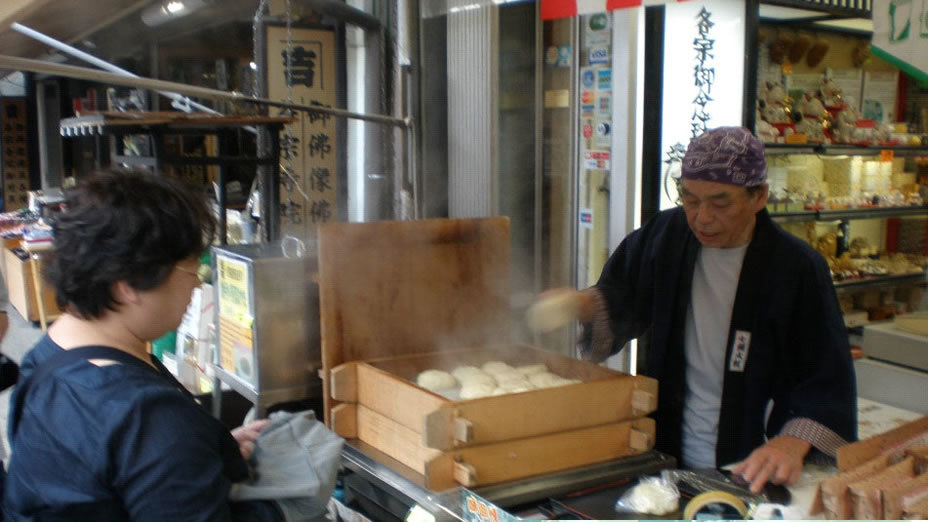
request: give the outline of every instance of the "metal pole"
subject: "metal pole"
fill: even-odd
[[[138,78],[139,76],[131,72],[67,44],[21,24],[14,22],[11,26],[14,30],[70,55],[107,71],[124,76]],[[190,100],[173,92],[165,92],[159,91],[160,94],[173,100],[205,112],[219,115],[220,113],[206,106]]]
[[[390,125],[398,127],[406,127],[410,123],[408,119],[376,114],[357,113],[339,109],[317,106],[292,104],[265,98],[251,97],[241,93],[187,85],[179,83],[142,77],[132,77],[81,67],[46,62],[4,55],[0,55],[0,68],[62,76],[104,83],[155,90],[163,90],[203,98],[251,103],[291,109],[303,112],[317,113]]]

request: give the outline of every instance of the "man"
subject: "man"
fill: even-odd
[[[650,332],[650,348],[645,355],[644,372],[660,382],[657,449],[676,456],[686,468],[716,468],[742,461],[733,471],[742,475],[757,493],[767,481],[790,484],[797,481],[810,450],[834,457],[837,448],[856,437],[856,386],[846,332],[826,262],[813,249],[772,222],[765,208],[768,192],[763,144],[742,128],[718,128],[706,132],[691,142],[683,160],[680,189],[683,207],[664,211],[627,237],[609,259],[596,286],[583,291],[562,290],[549,293],[538,303],[566,302],[585,325],[584,357],[599,362],[620,349],[629,340]]]

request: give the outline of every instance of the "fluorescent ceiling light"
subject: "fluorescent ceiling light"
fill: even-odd
[[[872,33],[874,28],[872,19],[854,18],[848,18],[815,22],[815,25],[818,25],[843,29],[857,31]]]
[[[823,12],[811,10],[777,6],[762,3],[759,7],[759,18],[764,19],[786,20],[797,19],[812,18],[822,16]]]
[[[146,7],[141,14],[141,18],[144,24],[151,27],[157,26],[190,13],[198,9],[207,5],[207,0],[163,0]]]

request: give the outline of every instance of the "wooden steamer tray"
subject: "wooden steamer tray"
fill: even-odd
[[[423,475],[427,489],[438,491],[459,485],[474,487],[548,473],[644,452],[654,446],[654,421],[643,416],[657,408],[657,381],[646,377],[632,376],[528,346],[507,344],[509,328],[509,218],[327,224],[320,230],[320,312],[326,423],[343,437],[360,439]],[[490,360],[501,360],[513,365],[543,363],[555,374],[584,382],[560,387],[456,402],[415,385],[416,374],[431,367],[449,370],[462,364],[478,365]]]

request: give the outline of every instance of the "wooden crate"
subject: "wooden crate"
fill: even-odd
[[[9,301],[18,312],[28,321],[38,321],[39,317],[34,279],[32,273],[34,264],[28,260],[22,260],[15,254],[11,248],[5,248],[3,253],[4,259],[4,274],[8,291]],[[50,320],[60,315],[54,290],[49,284],[43,284],[42,296],[47,318]]]
[[[364,441],[423,475],[428,488],[439,491],[456,485],[475,486],[502,482],[599,462],[646,451],[654,445],[654,420],[641,417],[657,408],[657,381],[646,377],[630,376],[532,347],[509,344],[509,234],[507,218],[328,224],[320,230],[320,310],[326,421],[339,435]],[[431,367],[450,370],[459,365],[478,365],[490,360],[501,360],[514,365],[544,363],[553,373],[583,382],[560,387],[456,402],[415,385],[416,374]]]

